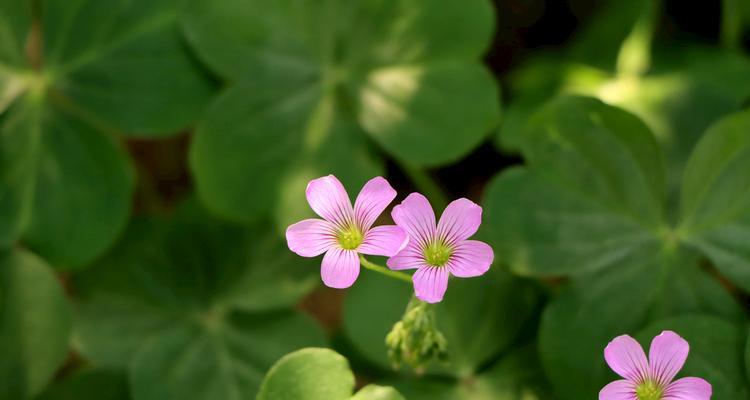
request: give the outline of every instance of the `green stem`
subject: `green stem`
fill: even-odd
[[[741,16],[742,11],[739,6],[738,0],[723,0],[722,5],[721,36],[722,45],[728,49],[733,50],[740,48],[740,40],[742,25]]]
[[[630,76],[637,77],[645,73],[651,67],[651,49],[655,30],[662,1],[656,0],[644,3],[644,8],[641,13],[632,30],[622,44],[618,55],[617,64],[617,72],[619,76],[624,77]]]
[[[399,162],[399,165],[402,170],[420,191],[428,198],[432,201],[435,208],[443,209],[447,206],[448,200],[446,196],[435,180],[423,169],[401,162]]]
[[[411,276],[407,274],[400,272],[394,271],[387,268],[374,263],[368,260],[363,256],[360,255],[360,259],[361,263],[365,268],[379,273],[389,277],[401,280],[407,282],[411,283],[412,281]]]

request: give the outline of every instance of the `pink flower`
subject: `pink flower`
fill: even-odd
[[[664,331],[653,339],[650,349],[648,361],[642,348],[638,342],[628,335],[623,335],[616,338],[609,343],[604,352],[605,359],[612,370],[625,379],[612,382],[603,388],[599,394],[599,400],[710,400],[712,393],[712,387],[708,382],[700,378],[688,377],[672,381],[686,361],[689,351],[689,343],[672,331]]]
[[[493,249],[485,243],[467,239],[476,232],[481,223],[482,208],[468,199],[462,198],[454,201],[448,205],[437,224],[434,213],[427,199],[419,193],[412,193],[399,205],[393,208],[392,216],[397,225],[405,230],[410,239],[408,245],[401,251],[387,261],[388,267],[394,270],[418,269],[412,278],[416,296],[425,302],[434,303],[441,301],[445,293],[450,275],[462,278],[480,276],[488,270],[494,258]]]
[[[302,257],[314,257],[324,253],[321,269],[322,280],[327,286],[335,288],[346,288],[352,285],[359,275],[360,263],[358,254],[393,256],[406,246],[409,239],[402,229],[394,225],[372,227],[375,221],[396,196],[396,192],[384,178],[376,177],[367,182],[358,195],[353,208],[345,188],[333,174],[309,181],[306,191],[307,200],[313,210],[324,219],[307,219],[289,226],[286,232],[288,248]]]

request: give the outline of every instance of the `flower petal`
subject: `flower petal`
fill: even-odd
[[[360,227],[364,230],[369,229],[374,223],[378,217],[395,198],[397,193],[391,186],[387,180],[381,177],[375,177],[367,182],[359,193],[355,202],[354,211],[356,219]]]
[[[689,345],[687,341],[672,331],[665,331],[654,338],[651,344],[649,354],[649,360],[651,373],[651,377],[660,383],[665,386],[670,383],[683,366],[687,358],[689,351]]]
[[[410,240],[405,248],[400,251],[394,256],[387,260],[387,266],[393,270],[416,269],[426,265],[421,248],[416,244]]]
[[[599,400],[637,400],[635,389],[635,385],[631,382],[627,380],[617,380],[605,386],[599,393]]]
[[[641,382],[649,377],[649,365],[644,352],[640,344],[634,339],[626,334],[615,338],[608,344],[604,351],[605,360],[612,370],[622,377],[634,382]]]
[[[286,238],[289,249],[299,255],[305,257],[315,257],[325,252],[336,244],[335,237],[335,228],[331,222],[318,219],[306,219],[288,227],[286,231]]]
[[[491,247],[484,242],[472,240],[465,240],[456,245],[447,266],[451,273],[455,276],[463,278],[474,277],[482,275],[489,269],[494,257],[494,253]]]
[[[706,381],[704,379],[692,377],[677,379],[669,385],[663,396],[663,400],[710,400],[712,393],[712,386]]]
[[[397,225],[404,229],[411,240],[419,244],[426,244],[435,237],[436,229],[435,215],[429,202],[426,197],[418,193],[412,193],[392,210],[392,216]]]
[[[353,222],[354,214],[351,202],[345,189],[339,180],[332,174],[327,176],[315,179],[309,182],[306,191],[306,195],[308,202],[313,210],[320,216],[326,220],[340,226]]]
[[[421,266],[412,277],[416,297],[423,301],[430,303],[436,303],[441,301],[447,289],[449,274],[447,268],[427,266]]]
[[[350,287],[356,280],[359,274],[360,268],[360,264],[358,256],[356,252],[352,250],[346,250],[335,247],[329,250],[325,255],[322,262],[321,271],[321,277],[326,286],[341,289]]]
[[[450,203],[443,212],[437,227],[438,235],[449,243],[457,243],[470,237],[475,233],[481,224],[482,208],[475,203],[465,198],[460,198]]]
[[[384,225],[373,228],[366,232],[364,240],[357,250],[359,252],[364,254],[391,257],[401,251],[408,243],[408,237],[403,229],[395,225]]]

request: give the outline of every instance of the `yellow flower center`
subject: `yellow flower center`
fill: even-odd
[[[354,250],[358,248],[362,242],[364,238],[364,236],[357,226],[352,224],[345,228],[341,230],[337,234],[337,238],[338,242],[343,249],[348,250]]]
[[[648,380],[636,386],[636,393],[638,400],[661,400],[664,390],[658,383]]]
[[[424,250],[424,257],[427,264],[431,266],[440,267],[444,266],[450,259],[453,252],[452,248],[441,241],[434,241],[427,245]]]

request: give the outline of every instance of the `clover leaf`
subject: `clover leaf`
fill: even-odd
[[[238,221],[255,221],[270,210],[281,227],[309,212],[303,208],[301,182],[333,172],[348,185],[359,186],[369,177],[383,173],[383,159],[375,150],[372,141],[402,163],[419,166],[435,166],[455,161],[477,146],[497,123],[499,110],[497,86],[479,60],[492,35],[493,15],[489,2],[482,0],[460,5],[447,0],[370,0],[353,3],[339,0],[317,3],[268,0],[242,1],[235,0],[218,2],[193,1],[187,11],[183,26],[187,36],[206,65],[229,82],[228,88],[209,109],[197,131],[189,156],[200,196],[213,211]],[[255,178],[250,181],[243,178],[247,173]]]
[[[258,393],[257,400],[274,400],[278,399],[293,400],[405,400],[394,388],[373,385],[368,385],[352,396],[355,384],[354,375],[350,369],[348,361],[342,356],[332,350],[319,348],[306,348],[287,355],[278,360],[268,372]]]
[[[20,240],[59,267],[78,267],[86,264],[106,250],[124,226],[129,212],[134,182],[133,171],[120,140],[129,136],[157,136],[174,133],[190,124],[205,105],[213,89],[184,46],[177,23],[180,4],[178,0],[100,2],[92,0],[77,0],[72,2],[40,1],[38,13],[32,14],[32,1],[3,0],[0,6],[0,94],[0,214],[4,221],[0,228],[0,247]]]
[[[310,318],[292,311],[290,307],[317,283],[317,270],[313,265],[298,261],[275,236],[263,235],[263,228],[242,228],[218,222],[208,217],[191,203],[187,203],[172,218],[165,221],[158,218],[136,219],[119,245],[99,263],[73,279],[79,295],[75,308],[77,319],[75,335],[79,351],[96,366],[129,368],[133,399],[239,399],[250,398],[257,390],[264,372],[279,357],[300,347],[323,344],[324,340],[321,330]]]
[[[720,121],[707,131],[688,160],[683,185],[681,214],[675,217],[669,213],[662,151],[649,129],[632,114],[590,98],[563,96],[548,103],[532,117],[524,133],[522,149],[528,165],[503,172],[489,185],[484,201],[490,233],[499,254],[512,270],[525,275],[554,277],[572,276],[569,286],[547,306],[539,331],[543,365],[557,392],[566,400],[593,396],[607,382],[605,365],[597,362],[601,350],[613,336],[640,329],[653,320],[686,313],[709,312],[737,321],[743,317],[736,301],[698,264],[703,256],[708,257],[725,276],[744,289],[747,284],[746,250],[739,241],[749,207],[745,190],[749,183],[746,138],[748,113],[739,113]],[[573,386],[568,382],[589,382]]]
[[[68,355],[71,326],[70,310],[64,296],[64,291],[49,267],[39,258],[25,251],[9,251],[0,253],[0,354],[0,397],[10,399],[28,399],[39,393],[53,377]]]

